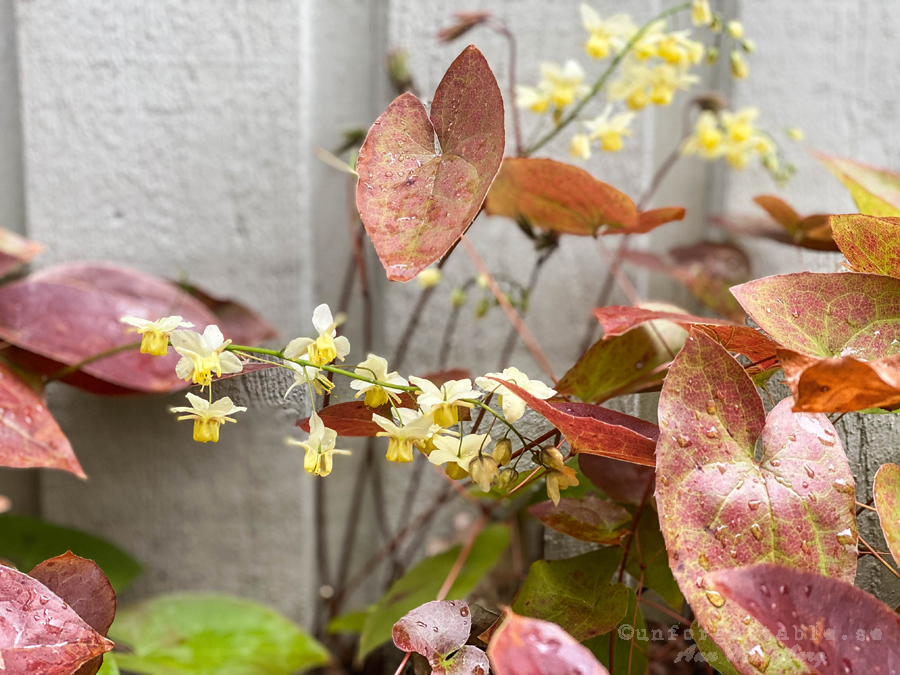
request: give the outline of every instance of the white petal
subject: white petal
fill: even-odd
[[[331,327],[334,322],[332,313],[328,305],[323,303],[316,307],[313,314],[313,323],[314,327],[319,334],[322,335]]]
[[[213,351],[220,346],[221,346],[224,341],[224,337],[220,329],[216,325],[212,324],[212,325],[207,326],[203,333],[203,341],[209,351]]]
[[[523,399],[510,393],[503,395],[502,405],[501,406],[505,417],[508,422],[513,423],[517,422],[523,415],[525,411],[526,405]]]
[[[207,410],[210,406],[209,401],[190,392],[186,394],[186,398],[188,399],[192,406],[196,410]]]
[[[223,373],[237,373],[243,371],[243,365],[236,355],[231,352],[224,352],[219,355],[219,362]]]
[[[182,356],[176,365],[175,371],[178,378],[183,379],[190,377],[194,370],[194,365],[193,360],[186,356]],[[193,394],[187,394],[190,396]]]
[[[199,354],[205,353],[203,337],[197,332],[190,330],[177,330],[171,333],[170,338],[173,345],[176,349],[184,349]]]
[[[338,357],[342,360],[349,354],[351,349],[349,340],[344,336],[339,336],[334,339],[335,348]]]
[[[291,359],[299,358],[304,354],[305,354],[308,348],[314,341],[313,339],[306,337],[298,337],[291,341],[283,351],[285,357]]]
[[[136,317],[122,317],[118,320],[122,323],[133,326],[139,328],[143,328],[150,324],[154,322]]]

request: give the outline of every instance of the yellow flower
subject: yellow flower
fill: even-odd
[[[655,105],[668,105],[672,101],[675,90],[687,90],[698,81],[697,76],[689,74],[686,69],[666,64],[659,64],[650,72],[650,91],[649,98]]]
[[[728,143],[741,143],[750,139],[756,131],[755,121],[759,114],[758,110],[754,108],[744,108],[735,112],[723,111],[720,116],[722,125],[725,130]]]
[[[575,60],[568,60],[563,67],[550,63],[543,63],[540,68],[542,79],[536,87],[521,86],[517,88],[517,105],[524,108],[528,108],[537,113],[544,113],[551,104],[557,109],[561,109],[571,104],[577,99],[583,98],[591,89],[583,83],[584,73],[580,65]]]
[[[703,59],[704,49],[702,43],[689,39],[687,30],[667,34],[657,41],[657,55],[665,61],[673,65],[678,65],[686,67],[699,64]]]
[[[501,373],[490,373],[476,379],[476,385],[485,391],[494,393],[498,395],[501,408],[507,421],[513,423],[519,420],[524,414],[526,407],[524,400],[512,393],[508,388],[491,378],[502,380],[515,384],[537,398],[544,400],[551,398],[557,392],[540,381],[531,379],[515,367],[508,367]]]
[[[581,133],[576,133],[571,139],[569,148],[571,156],[576,159],[588,160],[591,155],[591,141],[587,134]]]
[[[433,414],[434,422],[442,427],[449,427],[459,422],[458,407],[472,408],[474,405],[461,399],[479,398],[480,394],[472,388],[471,380],[467,379],[446,381],[440,388],[428,380],[414,376],[409,377],[410,383],[419,388],[421,392],[417,397],[417,403],[424,412]]]
[[[551,446],[542,448],[540,455],[541,463],[547,469],[546,480],[547,493],[555,505],[558,505],[560,498],[560,490],[571,486],[575,486],[579,484],[576,471],[564,465],[564,459],[558,448]]]
[[[726,32],[734,39],[738,41],[742,40],[744,36],[744,30],[742,25],[739,21],[735,20],[731,20],[726,23]]]
[[[179,327],[190,328],[195,324],[183,321],[181,316],[172,316],[162,318],[156,321],[151,321],[135,317],[120,317],[120,322],[135,327],[135,331],[142,335],[140,351],[142,353],[161,356],[167,353],[170,333]]]
[[[431,288],[439,284],[442,278],[442,271],[438,268],[434,267],[423,270],[417,275],[416,279],[420,287],[424,289]]]
[[[629,54],[625,59],[620,71],[620,77],[611,83],[608,96],[612,100],[624,100],[631,110],[640,110],[649,103],[649,97],[646,92],[651,80],[651,68],[636,56]]]
[[[334,385],[320,369],[310,366],[305,366],[289,361],[284,361],[283,364],[293,370],[294,381],[285,393],[285,400],[295,387],[307,384],[311,384],[317,394],[322,394],[326,391],[330,392],[333,389]]]
[[[491,438],[489,434],[470,434],[459,438],[447,436],[437,436],[433,439],[436,449],[428,457],[429,461],[435,465],[448,464],[456,464],[461,470],[468,472],[470,468],[470,463],[482,453],[485,447],[490,444]]]
[[[528,109],[535,113],[540,114],[547,111],[551,102],[551,92],[545,87],[538,86],[534,87],[522,85],[518,85],[516,89],[516,105],[521,108]]]
[[[422,415],[417,411],[404,408],[399,408],[394,411],[399,418],[400,425],[378,414],[373,414],[372,420],[381,427],[384,431],[376,433],[380,437],[386,437],[390,439],[386,457],[389,461],[403,463],[413,461],[413,444],[421,443],[432,437],[437,430],[432,415]]]
[[[336,328],[341,322],[341,316],[337,321],[333,318],[332,313],[327,304],[321,304],[314,310],[313,319],[313,326],[319,334],[318,338],[314,339],[303,337],[292,340],[287,346],[283,352],[286,358],[306,360],[317,366],[326,365],[337,359],[343,361],[350,351],[350,345],[348,340],[345,336],[336,337]]]
[[[633,136],[632,132],[628,127],[636,115],[632,112],[621,113],[611,117],[612,107],[610,104],[600,116],[583,124],[588,131],[589,138],[593,140],[599,140],[604,151],[615,152],[621,149],[623,145],[622,136]]]
[[[175,413],[187,413],[178,417],[179,421],[189,419],[194,419],[193,440],[200,442],[217,442],[219,438],[219,426],[225,422],[237,422],[228,416],[234,413],[246,411],[246,407],[235,406],[229,397],[224,397],[212,403],[205,399],[188,392],[186,396],[191,405],[190,407],[172,407],[171,411]]]
[[[693,0],[692,5],[692,22],[698,26],[709,26],[713,21],[713,15],[708,0]]]
[[[287,439],[288,444],[299,446],[305,448],[304,467],[307,472],[323,477],[329,475],[332,470],[334,454],[351,455],[351,451],[334,449],[337,436],[337,432],[325,426],[323,422],[316,412],[312,411],[309,421],[310,432],[307,441],[299,441],[291,438]]]
[[[704,159],[713,160],[721,156],[724,151],[723,141],[725,136],[720,128],[716,114],[711,111],[703,111],[699,116],[694,128],[694,132],[685,142],[682,146],[681,153],[687,155],[698,155]]]
[[[202,387],[208,386],[211,382],[213,372],[218,375],[241,372],[243,368],[242,363],[233,353],[224,351],[232,340],[225,340],[219,328],[214,325],[208,325],[202,334],[189,330],[177,330],[171,333],[170,338],[176,351],[183,356],[176,365],[176,374],[180,379],[191,380]]]
[[[590,32],[590,37],[586,45],[586,51],[592,59],[604,59],[612,53],[619,52],[638,29],[627,15],[615,15],[604,21],[596,11],[586,4],[581,4],[581,10],[584,27]]]
[[[407,387],[409,383],[396,372],[387,373],[388,364],[386,359],[370,353],[366,360],[358,365],[353,372],[358,375],[383,382]],[[383,388],[382,386],[358,380],[351,380],[350,387],[357,391],[356,398],[365,393],[365,405],[376,408],[388,403],[391,398],[398,404],[400,400],[400,394],[395,390]]]
[[[732,76],[738,79],[743,79],[747,77],[749,73],[747,66],[740,53],[735,50],[733,50],[730,54]]]

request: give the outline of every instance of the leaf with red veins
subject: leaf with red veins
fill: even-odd
[[[579,540],[606,545],[617,544],[625,532],[623,526],[631,520],[631,514],[622,507],[590,494],[582,499],[570,498],[562,498],[556,506],[550,500],[533,505],[528,510],[546,527]]]
[[[572,452],[600,455],[648,466],[655,466],[655,449],[659,431],[657,425],[626,414],[589,404],[564,402],[554,403],[538,399],[513,383],[495,378],[490,378],[503,384],[514,394],[523,399],[528,406],[543,416],[560,431],[570,445]]]
[[[762,278],[731,288],[732,292],[753,320],[772,338],[786,349],[825,358],[851,356],[866,360],[878,359],[900,353],[900,279],[878,275],[849,273],[829,274],[803,272]]]
[[[4,356],[27,368],[49,375],[101,353],[139,341],[139,337],[118,320],[125,315],[154,320],[177,313],[201,331],[218,320],[204,305],[169,282],[125,267],[95,263],[69,263],[43,270],[17,281],[0,287],[0,338],[14,346],[4,350]],[[171,392],[188,386],[175,375],[175,365],[180,357],[173,349],[165,356],[150,357],[135,348],[88,363],[77,372],[62,378],[64,382],[96,393],[117,394],[140,392]]]
[[[428,114],[422,102],[408,92],[397,98],[375,122],[359,152],[356,168],[359,175],[356,198],[361,218],[390,280],[408,281],[447,252],[475,219],[501,163],[505,141],[503,101],[495,78],[481,52],[469,45],[449,67],[437,89]],[[440,143],[440,151],[435,150],[435,138]]]
[[[900,566],[900,466],[893,464],[885,464],[878,469],[874,479],[874,501],[884,536],[895,562]]]
[[[719,571],[710,575],[710,582],[722,597],[739,606],[767,628],[785,647],[802,656],[803,663],[823,675],[846,675],[850,674],[889,675],[900,672],[900,618],[885,604],[848,582],[807,571],[771,564]],[[760,664],[767,663],[763,658],[768,655],[761,650],[750,655]],[[784,672],[775,668],[769,672]]]
[[[791,399],[782,400],[766,418],[759,394],[741,366],[721,345],[695,329],[670,369],[660,397],[659,412],[661,431],[657,452],[657,502],[672,571],[703,628],[724,651],[737,654],[735,665],[741,673],[754,673],[753,656],[761,651],[771,659],[771,673],[807,672],[759,623],[744,624],[745,611],[716,593],[707,578],[710,572],[761,562],[774,562],[853,581],[857,564],[854,480],[834,427],[824,415],[791,412]],[[756,460],[757,441],[762,439],[762,459]]]
[[[394,625],[392,634],[395,645],[403,651],[419,653],[427,659],[435,675],[487,675],[489,668],[488,658],[482,650],[472,646],[464,646],[471,633],[471,619],[469,606],[464,601],[433,601],[415,608]]]
[[[83,664],[111,650],[114,644],[94,630],[67,604],[39,581],[10,568],[0,566],[0,606],[2,613],[0,624],[0,666],[7,673],[39,673],[43,675],[70,675]]]
[[[828,167],[850,192],[861,214],[874,216],[900,216],[900,174],[877,168],[840,157],[818,154],[818,159]]]
[[[830,216],[829,220],[833,229],[835,240],[855,272],[877,274],[900,278],[900,217],[877,217],[855,214]]]
[[[487,652],[496,675],[609,675],[608,671],[601,665],[589,650],[554,623],[519,616],[507,610],[504,623],[494,633]]]

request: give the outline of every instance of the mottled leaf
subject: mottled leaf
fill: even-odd
[[[43,250],[44,246],[24,238],[13,232],[0,228],[0,277],[4,276],[19,267],[29,262],[39,253]]]
[[[778,197],[770,195],[761,195],[754,198],[755,202],[768,213],[772,220],[746,217],[716,216],[712,220],[723,229],[733,234],[738,235],[768,238],[779,242],[813,250],[828,251],[837,251],[838,247],[833,238],[827,215],[818,214],[802,217],[789,205]]]
[[[488,675],[489,665],[486,654],[476,647],[464,646],[471,632],[471,619],[469,606],[464,601],[432,601],[412,610],[393,626],[393,642],[402,651],[419,653],[427,659],[435,675]]]
[[[47,269],[0,288],[0,337],[15,347],[4,350],[4,356],[26,367],[49,375],[101,353],[135,342],[139,337],[118,320],[124,316],[135,316],[153,320],[178,313],[202,331],[206,325],[216,323],[216,317],[198,301],[168,282],[124,267],[92,263],[71,263]],[[188,385],[175,375],[175,364],[180,356],[172,350],[167,356],[150,357],[133,348],[85,365],[80,370],[63,378],[64,382],[98,393],[164,392],[182,389]]]
[[[634,229],[638,222],[638,213],[631,199],[615,188],[594,178],[590,173],[578,167],[546,158],[507,158],[503,162],[486,200],[485,207],[488,215],[500,215],[559,233],[595,237],[604,227],[618,233],[625,229]]]
[[[647,651],[648,642],[636,639],[641,632],[646,630],[646,623],[637,603],[637,597],[634,591],[628,588],[628,606],[624,617],[616,629],[585,641],[584,646],[588,648],[606,668],[610,668],[610,640],[614,640],[613,651],[614,657],[611,675],[646,675],[649,662]]]
[[[10,368],[0,363],[0,466],[19,468],[54,468],[70,472],[82,478],[86,476],[76,457],[68,440],[47,408],[44,398]]]
[[[68,553],[45,561],[36,566],[28,575],[41,582],[67,604],[96,632],[105,637],[116,615],[116,595],[109,581],[100,568],[95,562]],[[105,658],[101,655],[83,664],[73,675],[93,675],[99,671]]]
[[[520,615],[554,622],[579,642],[607,632],[616,627],[625,615],[628,602],[627,588],[622,584],[611,584],[612,578],[621,563],[623,551],[616,547],[608,547],[563,560],[538,560],[531,565],[528,575],[512,606],[512,611]]]
[[[850,192],[861,214],[876,216],[900,216],[900,174],[877,168],[839,157],[819,154],[818,158],[831,170]]]
[[[0,627],[0,667],[8,673],[39,673],[43,675],[70,675],[83,664],[112,649],[113,644],[95,631],[79,617],[76,612],[39,581],[8,567],[0,566],[0,607],[3,611]]]
[[[653,468],[597,455],[580,454],[578,458],[578,464],[581,471],[586,478],[615,502],[626,504],[637,504],[641,503],[649,482],[655,480],[655,472]],[[649,489],[652,496],[653,487]]]
[[[140,573],[140,565],[127,554],[110,543],[88,534],[32,518],[14,514],[2,514],[0,518],[0,557],[9,560],[21,569],[32,569],[45,560],[70,551],[83,558],[96,561],[114,588],[120,592]]]
[[[504,623],[494,634],[488,648],[488,655],[496,675],[609,675],[606,670],[587,649],[557,625],[546,621],[518,616],[507,610]]]
[[[671,367],[660,398],[659,415],[661,431],[657,454],[657,501],[670,564],[681,589],[703,627],[727,654],[737,653],[736,668],[743,673],[752,673],[754,654],[761,653],[771,660],[772,672],[799,673],[805,671],[758,623],[744,624],[745,611],[725,600],[710,587],[708,572],[760,562],[774,562],[852,580],[856,569],[856,527],[853,477],[836,432],[825,415],[791,412],[791,398],[781,401],[766,418],[759,394],[737,361],[713,340],[695,330]],[[757,441],[762,438],[761,458],[757,461]]]
[[[829,357],[851,356],[868,360],[886,357],[900,352],[900,280],[880,275],[846,273],[826,274],[804,272],[762,278],[732,288],[732,292],[750,316],[765,332],[786,349],[816,356]]]
[[[484,651],[476,646],[465,645],[456,652],[443,658],[439,658],[432,666],[432,675],[488,675],[490,668],[489,659]]]
[[[128,607],[120,611],[110,632],[114,639],[132,651],[116,653],[116,658],[122,670],[149,675],[248,675],[253,672],[268,675],[290,675],[298,671],[325,664],[330,657],[322,645],[278,612],[257,603],[229,596],[200,593],[179,593],[156,597]]]
[[[893,464],[885,464],[877,470],[874,480],[874,501],[884,536],[895,562],[900,566],[900,466]]]
[[[708,633],[699,626],[698,622],[694,621],[691,627],[692,632],[692,636],[697,646],[705,661],[713,665],[716,671],[722,675],[739,675],[737,671],[722,651],[710,637]]]
[[[834,215],[829,218],[836,242],[854,271],[900,277],[900,217],[878,217],[850,214],[852,215]]]
[[[562,498],[555,507],[552,501],[545,501],[530,507],[529,512],[545,525],[544,526],[582,541],[610,545],[618,543],[624,532],[620,527],[631,520],[631,514],[621,507],[592,495],[580,499]]]
[[[375,122],[359,152],[356,167],[359,177],[356,196],[359,213],[389,278],[398,281],[408,281],[448,251],[476,217],[502,160],[505,140],[503,102],[496,80],[481,52],[469,45],[449,67],[437,89],[428,115],[423,104],[412,94],[404,94],[397,98]],[[435,150],[435,138],[440,145],[440,151]]]
[[[722,597],[738,605],[766,627],[777,640],[797,654],[804,664],[823,675],[890,675],[900,671],[900,618],[882,602],[844,580],[823,576],[815,572],[771,564],[761,564],[737,569],[722,570],[710,575],[710,582]]]
[[[543,416],[560,431],[569,443],[573,452],[601,455],[648,466],[655,466],[655,447],[659,429],[656,425],[626,414],[589,404],[564,402],[552,403],[536,398],[513,383],[497,379],[513,393],[523,399],[528,406]]]
[[[458,557],[461,547],[457,546],[439,555],[423,560],[396,581],[368,615],[359,645],[359,657],[364,658],[375,648],[391,639],[391,627],[409,611],[435,598]],[[509,529],[504,525],[496,525],[484,529],[476,539],[463,567],[446,597],[453,600],[463,599],[496,564],[501,554],[509,544]]]
[[[188,284],[178,284],[181,288],[204,304],[217,318],[216,322],[223,334],[237,344],[253,346],[278,337],[278,332],[268,321],[255,311],[236,301],[228,299],[221,299],[210,295],[202,289]]]

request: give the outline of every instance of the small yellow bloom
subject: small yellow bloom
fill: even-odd
[[[219,426],[225,422],[237,422],[228,416],[234,413],[246,411],[246,407],[235,406],[229,397],[224,397],[212,403],[205,399],[188,392],[186,396],[191,405],[190,407],[174,407],[170,410],[175,413],[187,413],[178,417],[178,421],[190,419],[194,419],[193,440],[200,442],[217,442],[219,438]]]
[[[468,473],[470,469],[471,462],[478,457],[491,442],[490,434],[470,434],[459,438],[448,436],[437,436],[433,439],[436,449],[428,457],[429,461],[435,465],[448,464],[456,464],[459,468]]]
[[[540,114],[545,112],[549,109],[551,101],[551,93],[543,86],[534,87],[522,85],[518,85],[516,89],[516,105],[521,108],[530,110],[535,113]]]
[[[142,335],[142,340],[140,349],[141,353],[161,356],[167,353],[170,333],[178,328],[192,328],[194,324],[183,321],[181,316],[172,316],[162,318],[156,321],[151,321],[135,317],[120,317],[120,322],[134,327],[136,332]]]
[[[742,25],[740,21],[735,20],[731,20],[726,23],[726,32],[734,39],[738,41],[742,40],[744,35],[744,30]]]
[[[303,366],[292,361],[285,361],[282,363],[293,371],[294,381],[285,393],[285,400],[295,387],[302,385],[309,384],[313,387],[316,393],[320,395],[333,389],[334,383],[328,379],[324,372],[317,368],[310,366]]]
[[[413,445],[424,442],[428,439],[433,437],[437,430],[432,415],[422,415],[417,411],[404,408],[399,408],[394,411],[399,418],[400,425],[378,414],[373,414],[372,420],[381,427],[384,431],[376,433],[380,437],[386,437],[390,439],[386,457],[390,461],[400,463],[413,462]]]
[[[581,4],[581,10],[584,27],[590,32],[590,37],[586,45],[586,51],[592,59],[604,59],[612,53],[617,53],[624,47],[637,30],[636,26],[627,15],[615,15],[604,21],[596,11],[586,4]]]
[[[575,486],[579,484],[576,471],[564,465],[564,459],[558,448],[551,446],[543,447],[540,454],[541,464],[548,469],[546,476],[547,493],[556,506],[560,499],[560,490],[571,486]]]
[[[414,376],[409,377],[410,383],[419,388],[421,392],[417,397],[417,402],[420,408],[426,413],[431,413],[434,418],[434,422],[442,427],[449,427],[459,422],[458,407],[472,408],[474,405],[462,399],[471,399],[480,397],[479,393],[472,389],[471,380],[467,379],[446,381],[440,388],[428,380]]]
[[[513,383],[537,398],[544,400],[548,399],[555,395],[555,391],[539,380],[531,380],[522,372],[514,367],[508,367],[501,373],[490,373],[476,379],[476,385],[485,391],[494,393],[498,395],[501,408],[507,421],[511,423],[517,422],[524,414],[526,407],[524,400],[512,393],[508,388],[490,378],[494,378]]]
[[[344,317],[339,317],[335,320],[330,309],[327,304],[321,304],[314,310],[313,319],[313,326],[320,335],[315,339],[303,337],[294,339],[288,344],[283,353],[287,359],[299,359],[307,361],[316,366],[326,365],[337,359],[343,361],[350,351],[350,345],[348,339],[343,336],[336,337],[336,329]]]
[[[304,467],[307,472],[323,477],[328,476],[332,472],[334,454],[351,455],[351,451],[334,449],[337,436],[337,432],[325,426],[320,418],[314,410],[310,417],[309,424],[310,430],[308,440],[300,441],[291,438],[287,439],[288,444],[299,446],[305,448]]]
[[[569,148],[571,156],[576,159],[586,160],[590,158],[591,154],[591,141],[587,134],[581,133],[576,133],[571,139]]]
[[[562,109],[571,104],[577,99],[583,98],[591,89],[583,83],[584,73],[580,65],[575,60],[570,60],[562,67],[552,63],[543,63],[540,67],[542,79],[536,87],[521,86],[517,87],[517,106],[530,109],[537,113],[545,113],[551,104],[558,110]]]
[[[439,284],[442,278],[442,272],[439,268],[433,267],[420,271],[416,278],[419,285],[422,289],[426,289],[431,288]]]
[[[725,136],[720,128],[717,115],[711,111],[703,111],[699,116],[694,128],[694,133],[682,144],[681,153],[687,155],[698,155],[704,159],[713,160],[721,156],[724,151],[723,141]]]
[[[744,108],[734,112],[723,111],[721,114],[721,123],[726,132],[728,142],[733,143],[740,143],[749,140],[756,133],[755,122],[760,112],[755,108]]]
[[[693,0],[692,5],[692,21],[694,25],[701,26],[709,26],[713,21],[713,15],[708,0]]]
[[[235,354],[224,351],[232,340],[225,340],[219,328],[214,325],[208,325],[202,334],[189,330],[176,330],[170,334],[171,343],[182,357],[176,365],[176,374],[179,378],[192,381],[202,387],[210,385],[213,373],[218,375],[241,372],[244,367]]]
[[[593,120],[583,123],[588,132],[588,137],[592,140],[599,140],[604,151],[615,152],[621,149],[623,145],[622,136],[631,136],[632,132],[628,127],[635,116],[634,112],[621,113],[611,117],[612,107],[611,105],[606,108],[602,114]]]
[[[749,72],[746,63],[741,56],[739,52],[733,50],[730,55],[731,67],[732,76],[738,79],[743,79],[748,77]]]
[[[407,387],[409,383],[396,372],[387,373],[388,364],[386,359],[370,353],[366,360],[358,365],[353,372],[358,375],[383,382]],[[356,398],[365,393],[365,403],[368,407],[377,408],[388,403],[392,398],[397,404],[401,400],[398,391],[359,380],[351,380],[350,387],[357,391]]]
[[[793,127],[786,130],[786,133],[790,139],[794,141],[799,142],[803,141],[805,136],[803,130],[797,127]]]

